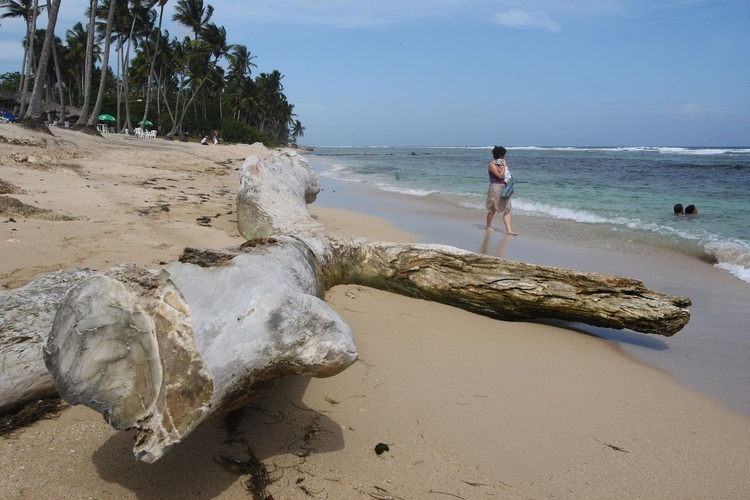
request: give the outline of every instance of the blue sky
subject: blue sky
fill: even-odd
[[[464,145],[677,146],[750,146],[750,3],[746,0],[465,0],[203,0],[215,6],[214,22],[227,28],[229,43],[245,44],[257,58],[255,74],[278,69],[284,76],[285,92],[306,129],[301,143],[311,145]],[[20,68],[22,25],[17,21],[3,20],[0,25],[0,74]],[[62,0],[58,36],[83,17],[87,0]],[[185,30],[168,25],[172,35],[185,36]],[[175,0],[169,0],[164,18],[171,17]]]

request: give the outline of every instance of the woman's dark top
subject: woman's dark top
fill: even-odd
[[[492,171],[488,169],[489,179],[491,184],[505,184],[503,178],[497,177]]]

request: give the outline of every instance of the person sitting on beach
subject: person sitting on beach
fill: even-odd
[[[507,150],[501,146],[495,146],[492,151],[494,160],[488,166],[488,170],[490,182],[486,203],[487,216],[486,219],[486,231],[494,231],[491,225],[492,220],[496,212],[502,212],[506,233],[514,236],[518,234],[512,231],[510,221],[510,215],[512,206],[510,196],[502,197],[503,191],[511,181],[511,174],[506,162],[505,157]]]
[[[201,139],[201,145],[208,145],[207,135],[203,135]]]
[[[685,208],[685,214],[690,215],[694,215],[698,214],[698,211],[694,204],[693,206],[692,204]]]
[[[674,205],[674,215],[682,215],[684,214],[683,209],[683,205],[679,203]]]

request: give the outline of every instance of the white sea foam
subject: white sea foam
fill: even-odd
[[[712,241],[704,245],[705,250],[716,259],[716,266],[729,272],[743,281],[750,283],[750,246],[744,242],[726,241]]]
[[[726,263],[717,263],[715,266],[726,271],[733,275],[739,279],[745,282],[750,283],[750,269],[737,265]]]
[[[697,155],[701,156],[729,154],[750,154],[750,149],[732,149],[710,148],[697,148],[693,149],[691,148],[669,147],[658,148],[659,153],[665,154],[688,155]]]
[[[434,190],[421,189],[417,189],[400,186],[395,186],[391,184],[385,183],[375,183],[375,186],[384,191],[415,196],[423,197],[433,194],[438,192]]]
[[[554,218],[586,223],[602,223],[613,222],[606,218],[589,212],[561,207],[543,203],[536,202],[532,202],[519,198],[514,201],[514,206],[520,211],[532,215],[550,216]]]
[[[750,148],[697,148],[675,147],[635,146],[609,147],[578,147],[566,146],[554,147],[532,146],[509,146],[508,150],[525,151],[558,151],[581,152],[651,152],[664,154],[681,155],[712,155],[735,154],[750,154]]]
[[[325,177],[338,180],[357,181],[354,179],[352,179],[345,175],[341,175],[341,171],[345,168],[343,167],[339,168],[332,168],[329,170],[318,172],[319,175]]]

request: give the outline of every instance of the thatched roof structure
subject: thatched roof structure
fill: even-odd
[[[21,92],[11,92],[0,88],[0,108],[7,108],[9,111],[16,107],[20,104]],[[53,102],[43,101],[42,108],[44,113],[51,113],[60,114],[60,104]],[[77,107],[65,105],[65,118],[78,117],[81,113],[81,109]]]

